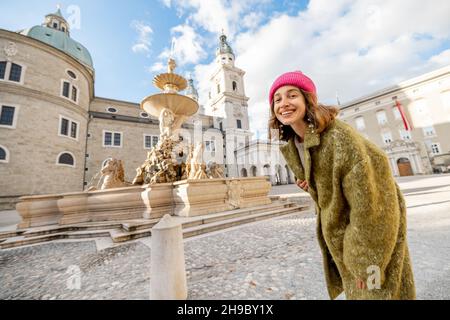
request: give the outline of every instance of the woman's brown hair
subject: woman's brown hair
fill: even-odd
[[[315,130],[319,134],[325,130],[336,117],[340,110],[334,106],[329,106],[318,103],[316,94],[307,92],[300,90],[305,100],[306,109],[304,121],[308,124],[312,124],[314,126]],[[291,126],[282,124],[277,118],[274,111],[274,103],[273,101],[270,107],[269,132],[269,139],[278,138],[284,141],[288,141],[296,135]],[[278,132],[278,137],[271,135],[276,132]]]

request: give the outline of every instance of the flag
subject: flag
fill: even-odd
[[[406,131],[411,131],[412,129],[411,125],[409,123],[405,113],[403,107],[397,99],[396,102],[396,106],[400,114],[403,121],[404,126]]]

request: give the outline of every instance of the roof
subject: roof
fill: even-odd
[[[67,34],[61,31],[53,29],[43,26],[35,26],[31,28],[21,31],[20,34],[30,37],[45,43],[68,54],[82,63],[93,69],[93,62],[90,54],[88,50],[82,45],[68,36]]]
[[[233,51],[230,45],[228,44],[226,36],[222,34],[220,37],[220,41],[219,46],[217,49],[217,55],[227,53],[234,55]]]

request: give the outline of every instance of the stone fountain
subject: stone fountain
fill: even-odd
[[[124,181],[114,181],[106,179],[99,191],[92,187],[84,192],[22,197],[15,207],[23,219],[18,228],[24,228],[49,225],[68,225],[104,221],[120,221],[136,219],[149,219],[160,218],[166,214],[185,217],[197,216],[272,203],[268,195],[271,185],[264,177],[234,178],[224,178],[222,166],[216,165],[208,170],[203,160],[203,142],[190,146],[190,151],[186,162],[178,163],[174,154],[176,145],[180,142],[177,131],[188,118],[196,113],[199,107],[197,101],[178,93],[187,87],[186,79],[174,72],[176,65],[174,59],[169,59],[167,72],[156,76],[152,83],[163,92],[145,97],[141,103],[141,108],[160,120],[160,142],[148,153],[146,161],[137,169],[136,176],[131,184]],[[120,160],[115,159],[107,164],[108,168],[113,167],[121,168]],[[114,170],[101,169],[102,175],[109,174],[115,177],[124,175],[114,174]]]

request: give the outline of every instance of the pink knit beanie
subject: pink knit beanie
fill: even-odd
[[[288,72],[283,74],[276,79],[270,89],[269,97],[270,105],[272,105],[273,97],[274,93],[281,87],[287,85],[291,85],[308,92],[316,94],[316,88],[312,80],[300,71],[296,71],[292,72]]]

